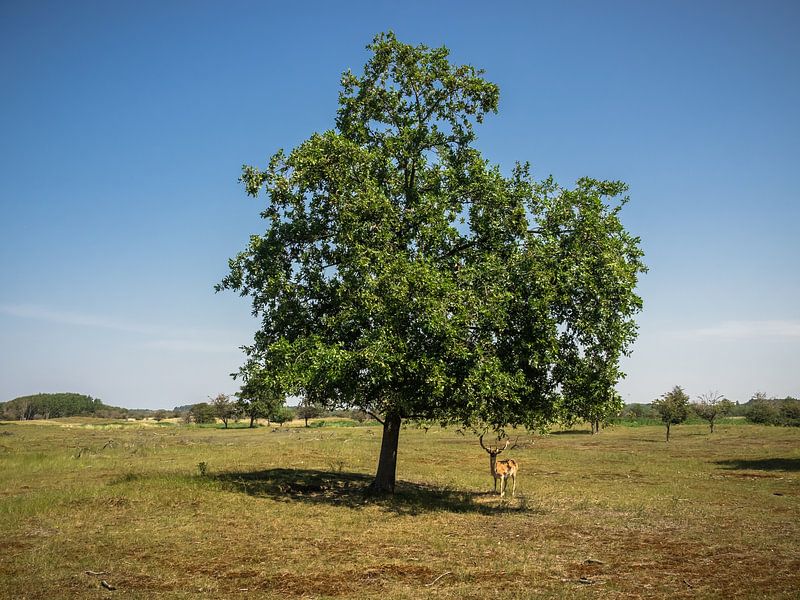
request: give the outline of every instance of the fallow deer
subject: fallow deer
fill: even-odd
[[[489,454],[490,460],[490,472],[494,479],[494,491],[497,492],[497,480],[500,479],[500,496],[504,497],[507,486],[508,477],[512,479],[512,498],[515,494],[516,482],[516,478],[518,470],[518,463],[512,459],[497,461],[496,457],[508,448],[510,440],[506,440],[504,448],[485,446],[483,442],[483,434],[479,439],[481,447]],[[512,447],[516,447],[516,443]]]

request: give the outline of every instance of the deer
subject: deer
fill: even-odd
[[[516,478],[518,470],[518,463],[512,459],[497,461],[496,457],[508,448],[510,440],[506,440],[504,448],[485,446],[483,442],[483,433],[479,439],[481,447],[489,454],[490,460],[490,472],[494,479],[494,492],[497,493],[497,481],[500,480],[500,498],[504,497],[507,486],[508,478],[512,478],[512,498],[515,494],[516,482]],[[511,448],[513,449],[517,444],[515,443]]]

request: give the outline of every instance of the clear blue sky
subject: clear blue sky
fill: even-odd
[[[800,2],[504,2],[358,2],[33,2],[4,0],[0,10],[0,401],[36,392],[76,391],[127,407],[173,407],[237,389],[229,376],[242,362],[239,346],[249,342],[256,325],[246,300],[211,289],[226,272],[228,258],[244,247],[249,234],[261,231],[260,202],[247,198],[237,180],[242,163],[262,165],[277,148],[291,148],[312,134],[333,127],[340,72],[360,69],[367,56],[364,46],[380,31],[393,29],[402,41],[450,47],[454,61],[480,66],[501,89],[500,112],[480,128],[478,144],[487,157],[507,169],[516,160],[529,160],[540,177],[553,173],[565,185],[582,175],[628,181],[632,199],[622,215],[627,227],[642,238],[650,271],[640,283],[645,309],[640,318],[640,336],[619,389],[627,402],[647,402],[679,384],[692,396],[714,389],[743,402],[758,390],[773,396],[800,395],[800,238],[798,234],[800,155]]]

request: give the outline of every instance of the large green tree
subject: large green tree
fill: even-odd
[[[638,240],[624,229],[617,215],[626,201],[624,183],[583,178],[570,190],[552,180],[534,181],[526,164],[516,164],[507,175],[484,159],[475,147],[475,126],[498,107],[499,89],[473,67],[450,64],[448,49],[403,44],[391,33],[376,36],[362,74],[344,73],[335,129],[311,137],[288,154],[278,151],[264,169],[245,165],[242,180],[250,196],[265,192],[265,234],[251,237],[249,246],[230,262],[230,272],[217,287],[249,295],[262,324],[247,352],[249,365],[255,363],[288,393],[309,397],[333,407],[357,407],[378,416],[384,427],[374,491],[394,491],[399,429],[404,418],[500,428],[510,425],[544,426],[562,416],[566,407],[589,415],[588,407],[620,403],[613,389],[620,377],[619,360],[636,336],[634,317],[642,303],[634,291],[638,274],[644,270]]]

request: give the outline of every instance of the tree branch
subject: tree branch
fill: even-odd
[[[382,425],[384,425],[384,421],[373,412],[369,410],[364,409],[364,412],[380,423]]]

